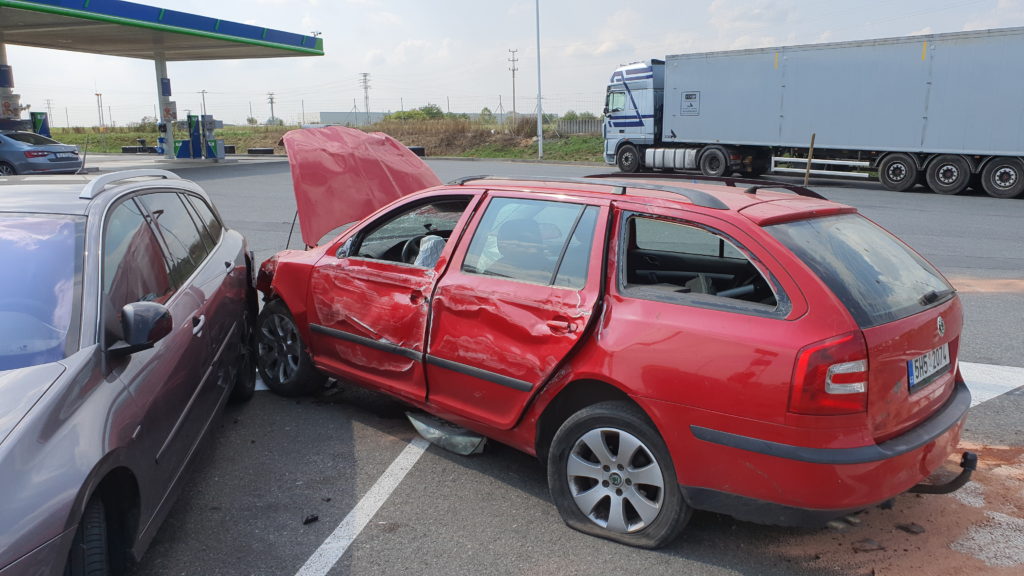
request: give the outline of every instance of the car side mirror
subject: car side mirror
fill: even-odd
[[[166,306],[155,302],[134,302],[126,305],[122,308],[121,319],[123,338],[112,345],[107,351],[113,353],[125,355],[152,348],[156,342],[170,334],[173,326],[171,315]]]
[[[607,106],[606,105],[603,109],[603,115],[608,115],[610,111],[609,107]]]
[[[341,247],[339,247],[334,256],[339,259],[349,257],[349,253],[351,249],[353,242],[353,238],[350,238],[344,242]]]

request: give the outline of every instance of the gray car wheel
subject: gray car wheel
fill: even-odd
[[[0,176],[9,176],[16,175],[16,172],[13,166],[5,162],[0,162]]]
[[[280,300],[274,300],[266,304],[257,321],[257,366],[261,377],[269,389],[283,396],[298,396],[312,393],[321,388],[326,378],[313,365],[295,322],[286,305]]]
[[[108,529],[104,505],[99,498],[94,497],[87,505],[74,538],[63,576],[107,576],[111,574],[110,565]]]
[[[691,511],[683,500],[668,451],[656,430],[642,411],[629,402],[604,402],[581,410],[566,420],[555,435],[548,461],[549,488],[557,508],[568,526],[586,533],[642,548],[657,548],[673,540],[689,519]]]
[[[255,392],[256,376],[256,350],[255,331],[252,313],[247,305],[240,326],[241,333],[239,344],[240,349],[234,368],[236,370],[230,396],[230,401],[236,403],[246,402],[251,399]]]

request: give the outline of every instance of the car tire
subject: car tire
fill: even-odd
[[[106,511],[102,501],[95,496],[88,502],[75,535],[64,572],[64,576],[107,576],[112,573],[111,569],[109,539]]]
[[[990,196],[997,198],[1015,198],[1024,193],[1024,162],[1017,158],[1003,157],[997,157],[990,161],[985,167],[982,173],[981,184],[985,192]]]
[[[247,301],[240,328],[242,332],[239,344],[240,348],[236,362],[236,369],[229,398],[231,403],[242,403],[251,399],[254,395],[256,383],[256,346],[253,308],[255,305],[250,306]]]
[[[878,177],[881,184],[888,190],[900,192],[908,191],[919,182],[919,171],[916,163],[910,155],[899,153],[888,155],[878,167]]]
[[[5,162],[0,162],[0,176],[12,176],[17,174],[13,166]]]
[[[671,458],[663,441],[653,425],[642,411],[632,403],[615,401],[598,403],[578,411],[567,419],[554,435],[547,463],[549,489],[557,509],[568,526],[587,534],[642,548],[658,548],[674,540],[690,518],[692,511],[682,497]],[[621,460],[623,444],[635,448],[626,460]]]
[[[961,193],[969,186],[971,178],[970,165],[962,156],[945,154],[937,156],[929,162],[926,171],[926,181],[928,186],[933,192],[944,195],[953,195]]]
[[[702,175],[713,177],[721,177],[725,175],[728,169],[728,162],[725,154],[720,148],[709,148],[701,155],[699,164]]]
[[[635,173],[640,171],[641,167],[640,155],[638,149],[633,144],[626,144],[620,147],[616,155],[616,164],[620,171],[624,173]]]
[[[293,317],[283,301],[276,299],[267,303],[258,317],[256,331],[257,353],[257,366],[260,376],[270,390],[280,395],[290,397],[311,394],[322,387],[326,378],[312,363]]]

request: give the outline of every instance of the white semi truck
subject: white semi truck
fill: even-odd
[[[940,194],[957,194],[974,184],[993,197],[1012,198],[1024,193],[1024,27],[848,42],[676,55],[623,66],[614,71],[607,88],[604,128],[604,159],[626,173],[644,170],[699,170],[707,176],[728,176],[738,172],[751,178],[787,162],[793,172],[809,157],[814,134],[813,160],[824,161],[825,173],[873,173],[888,190],[903,191],[921,184]]]

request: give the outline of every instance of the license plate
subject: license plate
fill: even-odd
[[[907,362],[909,387],[911,390],[927,384],[934,380],[946,371],[950,365],[950,360],[948,342]]]
[[[59,159],[72,159],[77,158],[78,154],[71,152],[56,152],[55,157]]]

